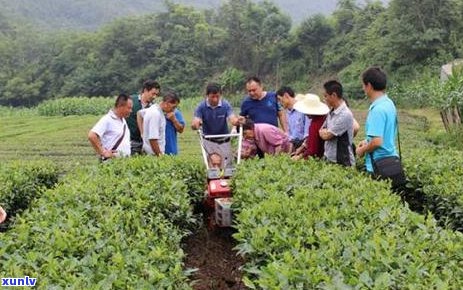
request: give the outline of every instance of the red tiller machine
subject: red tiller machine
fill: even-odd
[[[208,222],[210,227],[228,227],[232,225],[232,212],[231,208],[232,200],[232,192],[230,186],[231,177],[233,176],[236,166],[240,163],[241,159],[242,131],[239,126],[236,133],[216,135],[203,135],[199,129],[200,143],[203,157],[207,170],[207,189],[205,193],[204,203],[206,210]],[[220,144],[223,146],[217,145],[220,152],[208,152],[203,140],[229,140]],[[219,168],[211,166],[209,158],[211,153],[217,153],[221,156],[222,164]],[[236,159],[234,152],[232,142],[234,138],[238,139],[235,145],[237,147],[236,154]]]

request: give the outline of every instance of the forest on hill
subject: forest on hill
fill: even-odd
[[[258,4],[248,0],[231,0],[223,2],[217,9],[207,11],[167,2],[165,11],[142,16],[121,18],[93,32],[78,31],[46,32],[29,25],[17,25],[8,14],[0,13],[0,105],[32,106],[46,99],[68,96],[111,96],[121,91],[134,92],[139,88],[141,79],[152,78],[159,80],[164,88],[173,87],[185,97],[199,95],[208,81],[220,81],[228,93],[242,90],[243,79],[249,75],[259,75],[268,87],[274,89],[283,84],[292,86],[299,91],[308,91],[326,77],[337,77],[344,83],[348,94],[354,98],[362,96],[359,83],[359,73],[369,65],[380,65],[388,71],[393,81],[407,83],[417,79],[426,83],[430,75],[437,75],[441,64],[463,56],[463,0],[392,0],[386,7],[380,1],[368,2],[363,6],[352,0],[339,0],[333,13],[329,15],[318,14],[308,17],[299,24],[293,24],[289,16],[274,4],[267,2]]]
[[[19,23],[26,23],[48,29],[95,30],[102,25],[121,17],[132,16],[137,16],[166,11],[167,3],[175,3],[202,9],[217,9],[226,1],[222,0],[133,0],[129,1],[119,0],[19,0],[12,1],[8,0],[0,0],[0,11],[14,19]],[[315,1],[297,0],[273,0],[274,3],[296,23],[309,16],[319,13],[327,15],[334,11],[336,7],[336,0],[319,0]],[[364,0],[356,0],[359,4],[364,3]],[[261,1],[253,0],[257,3]]]

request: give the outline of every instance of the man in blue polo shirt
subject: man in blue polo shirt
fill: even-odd
[[[266,123],[278,127],[278,120],[280,122],[281,127],[286,134],[288,129],[285,112],[284,111],[278,102],[276,92],[271,92],[263,91],[261,80],[257,77],[254,76],[247,79],[246,84],[246,89],[248,93],[241,105],[240,120],[243,124],[244,118],[248,118],[254,121],[254,123]]]
[[[206,98],[196,107],[194,114],[194,118],[191,126],[193,130],[197,130],[202,127],[202,133],[205,135],[216,135],[229,134],[228,120],[233,125],[238,125],[238,118],[233,112],[233,110],[229,102],[221,98],[221,90],[219,84],[212,83],[207,86],[206,91]],[[220,154],[225,163],[224,166],[231,165],[233,160],[231,147],[230,138],[213,138],[208,140],[204,139],[203,145],[207,153],[210,154],[214,152]]]
[[[396,108],[392,100],[387,96],[386,91],[387,78],[385,73],[378,67],[372,67],[364,71],[362,75],[363,90],[371,102],[365,126],[366,139],[360,142],[357,147],[356,152],[359,157],[365,156],[365,161],[366,169],[369,173],[373,173],[372,159],[377,160],[386,157],[397,156],[395,144],[395,137],[397,129],[397,113]]]

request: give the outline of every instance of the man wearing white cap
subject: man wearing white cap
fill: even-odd
[[[308,137],[306,138],[306,142],[296,152],[295,156],[293,156],[293,160],[297,160],[303,157],[306,159],[310,156],[319,158],[323,157],[324,151],[324,141],[320,138],[319,132],[324,122],[329,111],[328,106],[320,101],[320,98],[316,95],[309,93],[298,98],[297,102],[294,105],[294,109],[307,115],[311,119],[311,123],[309,127]]]

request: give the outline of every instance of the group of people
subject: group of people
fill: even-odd
[[[244,140],[241,149],[242,158],[287,153],[295,160],[311,156],[345,166],[355,166],[355,155],[360,157],[365,156],[366,170],[373,173],[372,161],[389,156],[397,156],[395,145],[395,136],[397,129],[397,111],[392,101],[386,94],[387,76],[379,67],[370,67],[361,74],[363,90],[371,102],[365,128],[366,138],[355,147],[353,139],[359,129],[359,124],[355,119],[344,98],[342,84],[336,80],[329,80],[323,84],[324,103],[316,94],[297,94],[289,87],[285,86],[276,91],[265,91],[260,78],[252,77],[246,80],[246,90],[248,94],[241,103],[239,116],[235,114],[229,102],[223,98],[220,86],[214,83],[207,85],[204,98],[195,109],[191,127],[195,130],[201,130],[204,135],[228,135],[232,126],[242,126]],[[114,157],[141,154],[161,155],[166,154],[177,154],[177,133],[182,133],[185,126],[184,118],[177,108],[180,100],[175,92],[166,92],[159,104],[152,102],[160,92],[160,86],[157,82],[149,80],[144,83],[140,94],[132,96],[122,94],[117,97],[115,107],[99,120],[97,124],[90,130],[88,139],[102,160]],[[231,149],[230,138],[217,137],[202,140],[202,144],[209,157],[209,167],[225,167],[233,163],[234,155]]]
[[[355,166],[355,155],[365,158],[366,171],[373,174],[375,162],[384,158],[397,156],[395,141],[398,123],[396,107],[386,93],[387,79],[385,72],[378,67],[370,67],[361,74],[362,88],[371,103],[365,125],[365,138],[355,147],[352,140],[360,128],[345,100],[341,83],[335,80],[326,81],[323,86],[324,103],[316,94],[297,94],[289,87],[282,87],[277,92],[265,91],[259,78],[253,76],[245,81],[248,94],[242,102],[240,114],[236,116],[229,102],[222,98],[220,86],[216,84],[209,84],[206,89],[206,97],[195,109],[191,127],[195,130],[202,130],[203,135],[226,135],[230,133],[229,126],[242,126],[244,140],[241,150],[243,158],[284,153],[291,154],[293,161],[311,156],[345,166]],[[161,155],[178,153],[177,142],[177,133],[182,133],[185,127],[185,121],[177,107],[180,102],[178,95],[171,91],[165,93],[159,105],[153,102],[160,92],[160,85],[157,81],[149,80],[144,82],[140,93],[132,96],[120,94],[116,99],[114,108],[101,118],[88,133],[88,139],[102,161],[116,157],[143,154]],[[209,168],[222,168],[232,164],[234,157],[229,138],[205,138],[202,144],[208,154]],[[6,219],[6,212],[0,206],[0,224]]]
[[[115,157],[145,154],[159,155],[166,154],[174,155],[178,153],[177,138],[177,134],[184,132],[185,122],[183,116],[177,107],[180,102],[178,95],[173,91],[167,91],[159,103],[153,102],[159,94],[161,88],[159,83],[153,80],[148,80],[144,82],[140,93],[130,96],[125,94],[121,94],[117,96],[114,108],[101,118],[88,133],[88,138],[95,151],[102,161]]]
[[[346,166],[355,166],[353,139],[359,128],[358,122],[354,118],[343,97],[343,89],[341,84],[335,80],[328,81],[322,86],[326,104],[315,94],[295,94],[291,88],[284,86],[276,92],[265,92],[259,79],[255,78],[249,78],[246,85],[249,95],[243,102],[240,115],[245,118],[243,130],[245,140],[242,156],[246,158],[268,154],[289,153],[294,161],[302,158],[315,157]],[[280,121],[281,129],[276,126],[278,118]]]

